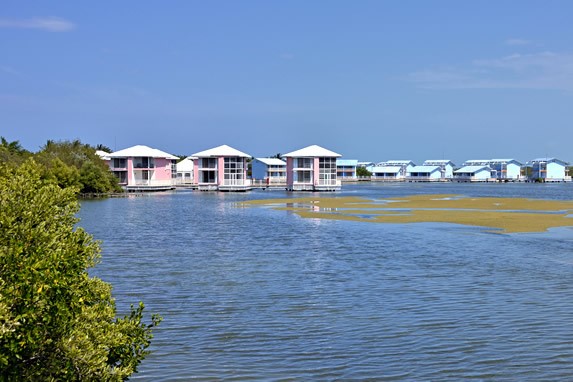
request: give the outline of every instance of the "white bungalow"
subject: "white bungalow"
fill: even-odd
[[[357,167],[368,168],[374,166],[375,164],[374,162],[364,161],[358,161],[357,163]]]
[[[286,162],[277,158],[255,158],[252,162],[252,179],[264,186],[279,186],[286,187]]]
[[[440,168],[441,174],[441,178],[444,179],[452,179],[453,177],[453,172],[455,165],[451,160],[428,160],[424,161],[423,166],[439,166]]]
[[[372,166],[366,169],[371,172],[371,181],[401,181],[405,179],[401,175],[402,167],[398,166],[385,166],[378,165]]]
[[[438,181],[442,180],[442,171],[440,166],[421,165],[423,166],[415,166],[411,169],[406,178],[408,181],[417,182],[427,182]]]
[[[415,165],[413,161],[409,160],[388,160],[390,161],[381,162],[372,168],[376,171],[369,170],[372,172],[381,174],[382,176],[375,177],[379,180],[385,180],[404,181],[408,174]],[[396,167],[399,168],[397,175],[394,171]]]
[[[493,170],[492,174],[492,178],[502,181],[515,180],[521,179],[521,168],[523,165],[522,163],[514,159],[488,159],[486,160],[469,160],[464,163],[465,166],[488,166]]]
[[[135,146],[108,154],[110,169],[118,179],[121,186],[128,191],[159,191],[171,189],[175,188],[176,178],[176,162],[179,158],[163,151],[142,145]]]
[[[177,180],[177,185],[190,185],[194,184],[194,157],[187,157],[181,161],[176,164]]]
[[[337,176],[336,158],[342,157],[339,154],[316,145],[312,145],[283,155],[287,161],[287,189],[293,191],[338,191],[341,187],[341,183]]]
[[[492,169],[487,166],[478,166],[465,166],[459,169],[454,171],[454,180],[461,182],[486,182],[492,179]]]
[[[346,159],[336,159],[337,173],[337,177],[342,181],[353,181],[357,180],[357,176],[356,171],[358,164],[358,160]]]
[[[527,166],[531,167],[530,180],[546,182],[554,182],[571,181],[571,177],[568,173],[567,169],[568,163],[555,158],[538,158],[529,162]]]
[[[204,191],[212,190],[227,191],[247,191],[251,189],[251,183],[247,176],[247,159],[251,156],[227,145],[222,145],[211,149],[192,154],[194,161],[194,178],[199,190]]]
[[[492,169],[496,171],[496,178],[499,180],[518,180],[522,178],[521,173],[522,163],[514,159],[492,159],[489,165]]]

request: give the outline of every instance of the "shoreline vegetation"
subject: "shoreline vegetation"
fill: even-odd
[[[103,145],[92,146],[88,144],[83,144],[80,140],[58,142],[50,140],[35,153],[23,149],[18,141],[9,142],[4,137],[0,137],[0,164],[12,169],[18,168],[31,159],[38,165],[41,179],[53,182],[63,189],[65,188],[74,189],[77,195],[90,195],[94,197],[103,197],[107,195],[122,193],[123,189],[119,185],[118,180],[110,170],[108,165],[95,153],[98,149],[111,150]]]
[[[312,197],[288,199],[273,199],[255,200],[239,203],[240,206],[267,206],[279,211],[292,212],[304,218],[342,220],[375,223],[392,223],[397,224],[420,223],[448,223],[482,227],[491,233],[509,233],[544,232],[551,228],[573,226],[573,200],[562,201],[518,198],[472,197],[457,195],[427,194],[374,200],[355,197]]]
[[[119,381],[126,380],[137,371],[140,364],[148,354],[154,328],[162,321],[158,314],[144,317],[144,303],[132,304],[126,316],[118,316],[111,284],[89,274],[88,270],[98,264],[102,245],[77,225],[80,206],[78,199],[80,192],[110,191],[104,166],[91,157],[91,146],[73,142],[47,148],[40,154],[33,155],[2,139],[0,151],[0,380],[58,380],[73,381],[88,380]],[[62,157],[71,164],[63,163]],[[98,178],[102,173],[104,181]]]

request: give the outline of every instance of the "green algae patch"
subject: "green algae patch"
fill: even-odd
[[[449,223],[483,227],[490,229],[494,232],[510,233],[531,232],[543,232],[554,227],[573,226],[573,202],[569,200],[564,201],[518,198],[468,197],[457,195],[429,194],[431,195],[415,195],[403,197],[374,200],[355,197],[316,197],[258,200],[243,202],[244,206],[268,206],[278,210],[289,211],[304,218],[327,219],[366,222],[403,224],[412,223]]]

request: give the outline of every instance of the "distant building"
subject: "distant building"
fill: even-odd
[[[492,175],[492,169],[487,166],[475,165],[477,166],[465,166],[459,169],[454,171],[454,180],[461,182],[485,182],[491,180],[493,180]]]
[[[247,159],[251,156],[227,145],[222,145],[211,149],[192,154],[194,158],[194,178],[199,190],[206,191],[214,190],[225,191],[246,191],[251,189],[251,183],[247,176]]]
[[[464,163],[465,166],[488,166],[493,170],[492,174],[492,178],[499,180],[518,180],[522,178],[521,173],[522,163],[514,159],[489,159],[485,160],[469,160]]]
[[[374,180],[383,181],[401,181],[405,179],[401,175],[402,167],[398,166],[390,166],[374,165],[376,166],[367,167],[367,171],[371,172],[371,180],[376,181]]]
[[[109,163],[110,158],[109,155],[110,153],[100,150],[96,150],[96,155],[98,155],[101,159],[107,163]]]
[[[419,182],[424,182],[439,181],[443,180],[442,175],[441,167],[439,166],[421,165],[423,166],[415,166],[411,168],[406,178],[408,181]]]
[[[287,165],[285,161],[277,158],[255,158],[252,162],[252,178],[254,181],[262,183],[262,185],[275,186],[282,186],[286,187],[286,169]]]
[[[341,183],[337,176],[337,170],[336,161],[341,155],[316,145],[312,145],[283,155],[287,161],[287,189],[294,191],[336,191],[341,189]]]
[[[176,164],[177,178],[177,185],[190,185],[194,184],[194,157],[187,157],[181,161]]]
[[[441,179],[445,180],[454,178],[453,177],[453,172],[455,165],[451,160],[428,160],[424,161],[423,166],[439,166],[440,168],[441,175]]]
[[[409,160],[388,160],[390,161],[381,162],[367,169],[373,174],[371,178],[373,180],[400,181],[404,181],[411,170],[415,165],[413,161]]]
[[[370,167],[374,166],[375,164],[374,162],[362,161],[358,161],[357,163],[357,167],[367,168]]]
[[[108,154],[110,169],[118,179],[121,186],[128,191],[157,191],[170,189],[174,188],[176,180],[176,162],[179,158],[163,151],[142,145],[135,146]]]
[[[337,173],[337,177],[342,181],[353,181],[357,179],[356,171],[358,164],[358,160],[348,159],[336,159]]]
[[[531,169],[529,179],[535,181],[554,182],[571,181],[571,177],[568,173],[567,169],[568,163],[555,158],[539,158],[529,161],[528,165]]]

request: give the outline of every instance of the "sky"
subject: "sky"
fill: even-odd
[[[541,0],[452,1],[376,0],[262,0],[100,1],[96,2],[3,0],[0,9],[0,135],[36,152],[49,140],[75,140],[95,145],[103,144],[115,151],[141,143],[176,155],[189,155],[224,143],[256,157],[287,153],[315,143],[348,158],[375,162],[394,159],[410,159],[418,164],[427,159],[451,159],[457,164],[469,159],[514,158],[523,162],[540,157],[554,157],[573,163],[573,1]]]

